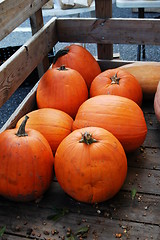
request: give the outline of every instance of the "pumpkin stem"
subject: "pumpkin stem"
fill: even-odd
[[[58,51],[55,55],[53,60],[53,64],[55,64],[59,57],[60,57],[67,54],[69,51],[69,50],[67,47],[66,49],[62,49]]]
[[[57,70],[62,71],[64,71],[68,69],[64,66],[66,65],[62,65],[58,68],[57,69]]]
[[[81,143],[85,143],[85,144],[89,145],[95,142],[97,142],[97,140],[93,138],[92,139],[92,134],[91,134],[87,132],[83,133],[82,132],[82,137],[79,142]]]
[[[111,81],[111,84],[119,84],[120,77],[119,79],[117,76],[117,72],[114,76],[110,77]]]
[[[22,122],[16,134],[18,137],[28,136],[28,135],[25,131],[25,129],[26,123],[29,117],[26,115],[24,120]]]

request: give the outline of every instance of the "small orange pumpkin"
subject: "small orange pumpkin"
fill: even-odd
[[[60,185],[65,192],[76,200],[88,203],[95,203],[105,201],[111,198],[119,191],[123,184],[126,177],[127,171],[127,159],[123,148],[119,141],[111,133],[106,130],[102,128],[94,127],[90,127],[79,129],[74,131],[65,138],[60,144],[57,150],[55,157],[55,171],[56,177]]]
[[[79,108],[73,123],[73,130],[80,128],[86,127],[90,126],[101,127],[109,131],[116,136],[121,143],[124,148],[126,152],[132,151],[136,149],[144,142],[147,132],[147,128],[145,120],[142,109],[137,105],[134,101],[124,97],[113,95],[100,95],[91,98],[84,102]]]
[[[65,66],[76,70],[81,74],[85,81],[89,89],[91,83],[96,76],[101,73],[101,70],[99,65],[96,60],[88,50],[80,45],[76,44],[72,44],[68,46],[67,46],[63,49],[58,51],[53,62],[52,67],[58,67],[62,65],[66,65]]]
[[[53,174],[53,164],[54,158],[49,144],[42,134],[35,130],[27,129],[25,132],[25,125],[28,118],[27,115],[19,128],[20,129],[10,129],[6,130],[0,134],[0,195],[12,200],[17,201],[25,202],[34,200],[40,197],[50,186]]]
[[[49,108],[41,108],[43,109],[38,109],[31,112],[27,114],[29,118],[27,122],[26,127],[29,128],[34,129],[38,131],[46,138],[49,143],[54,154],[55,154],[57,148],[61,141],[70,133],[72,128],[73,120],[69,115],[64,112],[60,110]],[[16,127],[19,127],[22,121],[23,116],[17,123]]]
[[[73,118],[74,118],[80,105],[88,98],[88,91],[87,86],[83,78],[80,74],[80,73],[75,70],[61,66],[62,67],[49,69],[45,73],[40,80],[37,90],[36,99],[38,108],[53,108],[61,110],[65,112],[71,116]]]
[[[111,94],[112,95],[117,95],[121,96],[126,97],[134,101],[140,106],[141,106],[143,93],[142,95],[142,89],[139,83],[135,77],[128,72],[117,68],[118,69],[110,69],[103,72],[98,75],[92,82],[90,89],[90,97],[93,97],[99,95]]]

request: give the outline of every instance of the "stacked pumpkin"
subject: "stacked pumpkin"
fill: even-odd
[[[50,173],[54,163],[55,174],[60,185],[66,193],[77,200],[83,202],[92,203],[104,201],[114,196],[121,188],[125,180],[127,173],[127,163],[126,152],[133,151],[142,144],[146,137],[147,129],[143,113],[140,107],[142,102],[142,89],[135,77],[126,71],[121,69],[108,70],[101,72],[99,65],[91,54],[86,49],[81,46],[73,44],[67,47],[63,50],[57,53],[55,60],[51,68],[44,74],[40,80],[37,90],[36,98],[38,109],[32,112],[28,113],[29,118],[25,127],[40,133],[46,140],[53,154],[51,160],[52,164],[48,165]],[[0,187],[2,195],[18,200],[17,193],[15,197],[2,192]],[[17,122],[17,129],[21,125],[22,119]],[[49,183],[41,193],[42,194],[49,187]],[[46,161],[46,156],[43,160]],[[51,180],[51,174],[49,179]]]

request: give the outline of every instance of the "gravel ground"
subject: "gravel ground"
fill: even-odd
[[[28,93],[33,86],[33,83],[31,84],[26,80],[24,84],[22,84],[12,96],[0,109],[0,129],[3,125],[21,102]],[[31,32],[22,32],[24,33],[17,32],[13,32],[0,42],[0,48],[4,48],[10,46],[19,46],[24,44],[31,36]],[[113,46],[113,50],[115,53],[118,52],[120,53],[120,59],[125,60],[137,60],[137,45],[132,45],[114,44]],[[131,9],[127,9],[117,8],[115,4],[113,4],[113,12],[112,16],[118,18],[137,18],[137,13],[132,11]],[[159,46],[146,46],[146,60],[153,61],[159,61],[160,57],[160,50]],[[86,47],[95,57],[97,54],[96,44],[86,44]],[[153,13],[149,12],[151,13],[145,13],[145,17],[148,18],[159,18],[160,13]],[[56,45],[54,50],[57,51],[65,46],[65,44],[61,43],[56,44]],[[28,27],[30,26],[29,21],[30,20],[26,20],[21,26],[22,27]],[[51,19],[51,16],[45,16],[44,19],[44,23],[45,23]],[[81,17],[89,17],[89,16],[86,12],[85,14],[81,14]]]

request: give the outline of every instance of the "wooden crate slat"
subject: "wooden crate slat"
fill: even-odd
[[[124,191],[122,190],[118,193],[111,199],[102,203],[97,204],[97,207],[93,205],[93,206],[88,204],[80,203],[71,198],[67,195],[64,192],[60,187],[58,183],[54,182],[48,193],[49,194],[45,196],[44,203],[43,200],[39,203],[41,207],[45,207],[45,203],[49,207],[53,206],[59,208],[63,207],[69,209],[73,212],[80,212],[83,214],[90,215],[94,217],[97,216],[97,208],[101,211],[103,217],[103,213],[108,213],[108,217],[115,219],[122,219],[122,220],[148,223],[149,224],[154,223],[158,225],[160,224],[159,216],[156,214],[160,206],[160,196],[145,194],[137,192],[134,200],[132,200],[132,195],[131,193],[132,189],[132,185],[128,191]],[[139,211],[139,216],[136,215]],[[148,212],[145,210],[149,210]],[[147,207],[147,209],[144,208]]]
[[[33,1],[27,0],[18,0],[20,1],[14,0],[5,0],[0,3],[0,20],[1,24],[0,33],[0,40],[1,40],[14,30],[14,29],[22,23],[34,13],[40,9],[44,4],[48,2],[48,0],[40,0],[42,1],[36,0],[31,0]]]
[[[63,19],[59,18],[57,22],[58,37],[60,42],[76,42],[83,43],[83,42],[103,44],[117,44],[115,43],[122,44],[143,44],[160,45],[160,29],[159,31],[160,20],[154,19],[149,19],[151,20],[146,19],[142,20],[136,19],[123,19],[119,18],[99,19],[86,19],[81,18]]]
[[[129,167],[128,170],[128,172],[126,180],[123,186],[123,189],[126,190],[130,190],[133,188],[135,188],[138,192],[145,193],[155,194],[160,195],[160,171],[149,169],[150,170],[146,169],[133,168]]]
[[[26,240],[26,238],[27,237],[23,237],[19,235],[14,234],[16,235],[10,234],[12,235],[6,234],[4,232],[3,237],[2,239],[13,240]],[[34,238],[30,238],[28,237],[27,239],[32,239]]]
[[[53,18],[33,36],[5,62],[0,67],[0,106],[2,106],[10,97],[21,84],[37,66],[44,58],[57,42],[56,25],[56,18]]]
[[[96,217],[88,215],[79,213],[70,213],[62,217],[59,221],[55,222],[51,220],[47,220],[47,217],[55,212],[50,209],[31,207],[27,206],[30,212],[26,211],[26,205],[23,210],[21,206],[20,206],[18,211],[11,207],[8,208],[8,211],[6,208],[6,212],[10,211],[9,217],[3,216],[3,223],[6,223],[7,227],[7,239],[11,239],[13,238],[8,238],[9,234],[13,234],[18,237],[12,239],[19,239],[18,235],[22,239],[24,237],[38,239],[60,239],[64,236],[66,236],[67,230],[69,227],[73,233],[77,232],[78,230],[87,226],[89,229],[87,236],[87,239],[115,239],[117,234],[121,233],[124,239],[127,239],[128,235],[132,239],[136,239],[138,238],[143,239],[149,237],[156,239],[159,233],[159,227],[155,225],[152,226],[147,224],[136,222],[128,222],[121,220],[112,219],[107,217],[99,216],[98,213]],[[35,217],[36,212],[39,216]],[[56,231],[53,236],[53,232]],[[95,211],[96,214],[96,208]],[[97,236],[97,238],[94,237]]]
[[[106,1],[100,0],[95,2],[96,14],[96,18],[111,18],[112,16],[112,1]],[[113,59],[113,45],[111,44],[98,44],[97,46],[98,58],[103,59]]]
[[[147,128],[150,129],[156,129],[154,130],[159,129],[160,131],[160,125],[156,117],[155,118],[155,113],[145,114],[144,112],[145,120],[146,118]]]
[[[156,130],[152,129],[148,129],[147,135],[145,140],[143,144],[144,147],[157,148],[159,148],[160,146],[160,130],[158,129]]]
[[[127,154],[128,162],[128,166],[131,167],[146,169],[151,169],[160,170],[160,160],[159,162],[160,156],[160,148],[144,148],[140,147],[140,148],[133,152]]]
[[[115,197],[105,202],[94,205],[80,203],[72,199],[67,195],[63,191],[58,184],[54,182],[48,192],[39,203],[16,203],[0,198],[0,206],[4,206],[0,208],[0,221],[1,223],[3,218],[3,224],[7,226],[8,233],[17,233],[17,227],[19,227],[18,235],[19,233],[24,237],[28,229],[33,229],[35,233],[41,233],[42,238],[44,230],[51,232],[51,230],[56,229],[60,231],[60,234],[64,234],[67,228],[70,227],[73,231],[77,230],[84,225],[90,225],[90,227],[94,227],[99,222],[97,229],[99,235],[105,224],[108,231],[101,234],[105,237],[108,236],[116,230],[118,226],[134,226],[132,234],[134,236],[134,232],[140,225],[140,230],[145,223],[151,231],[150,234],[157,234],[159,228],[160,220],[157,214],[160,206],[160,196],[155,196],[137,193],[134,199],[131,198],[131,192],[120,191]],[[67,214],[56,222],[46,219],[56,213],[55,208],[62,210],[65,209],[69,210],[69,214]],[[114,227],[110,229],[108,225],[112,224]],[[142,235],[142,232],[138,234]]]

